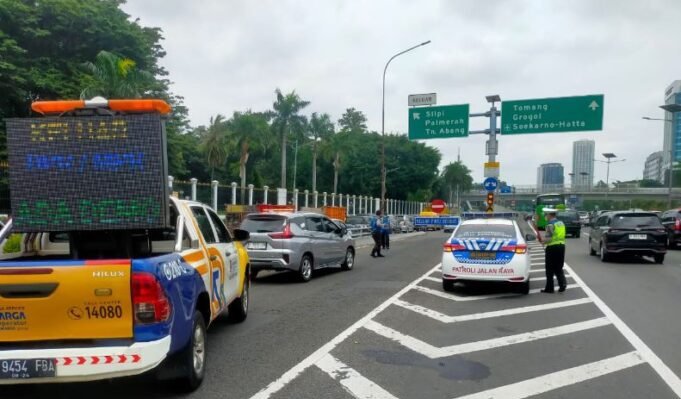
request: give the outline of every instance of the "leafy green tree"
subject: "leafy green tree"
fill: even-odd
[[[363,112],[359,111],[352,107],[353,108],[348,108],[338,121],[339,126],[341,131],[345,132],[362,133],[367,132],[367,119]]]
[[[120,9],[121,0],[54,0],[32,1],[0,0],[0,94],[0,120],[7,117],[30,116],[30,103],[36,99],[49,100],[71,98],[78,98],[82,90],[92,83],[92,77],[85,72],[82,66],[85,62],[93,61],[102,50],[133,60],[138,70],[146,71],[156,78],[159,85],[154,92],[167,92],[167,81],[161,80],[167,73],[157,62],[166,54],[160,44],[161,36],[160,29],[144,27]]]
[[[309,129],[309,137],[312,141],[312,192],[317,191],[317,161],[320,142],[324,142],[334,135],[334,127],[329,114],[324,113],[320,115],[316,112],[311,115],[308,127]]]
[[[309,101],[304,101],[293,91],[285,95],[277,88],[275,91],[276,96],[276,100],[273,104],[274,115],[273,128],[279,133],[281,145],[281,164],[280,187],[287,187],[287,181],[286,177],[287,164],[286,160],[287,154],[287,146],[288,139],[290,134],[298,135],[303,131],[306,120],[303,116],[299,114],[309,103]]]
[[[226,149],[227,145],[226,140],[226,136],[227,128],[225,122],[225,117],[219,114],[214,117],[211,117],[209,125],[203,134],[202,141],[203,149],[207,163],[211,171],[211,180],[214,180],[214,170],[224,165],[227,157],[227,153]]]
[[[79,98],[88,99],[97,96],[101,96],[108,99],[119,98],[140,98],[150,90],[156,82],[153,75],[147,71],[138,69],[135,61],[129,58],[125,58],[104,50],[98,53],[94,63],[88,61],[83,64],[84,68],[91,76],[91,80],[81,93]]]

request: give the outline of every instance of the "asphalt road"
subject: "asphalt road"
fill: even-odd
[[[681,349],[677,338],[680,327],[676,307],[680,303],[681,251],[671,252],[662,266],[643,259],[604,264],[587,253],[587,237],[568,240],[566,260],[570,287],[565,293],[543,294],[537,292],[543,285],[543,251],[535,244],[530,252],[534,262],[530,296],[515,295],[505,286],[461,286],[453,293],[444,293],[440,281],[441,244],[447,236],[437,231],[397,241],[396,235],[385,259],[370,259],[369,248],[360,249],[355,270],[322,272],[305,285],[286,274],[263,275],[254,283],[249,320],[236,326],[221,320],[210,328],[208,374],[201,388],[189,398],[522,398],[675,398],[681,391]],[[0,388],[0,397],[65,398],[92,396],[100,398],[158,398],[181,397],[165,384],[156,384],[143,377],[98,383]]]

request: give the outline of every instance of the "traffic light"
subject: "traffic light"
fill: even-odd
[[[486,197],[487,211],[489,212],[493,211],[494,199],[494,193],[492,192],[488,192]]]

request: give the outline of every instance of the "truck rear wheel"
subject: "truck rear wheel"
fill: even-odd
[[[205,376],[206,356],[206,324],[202,314],[196,309],[194,314],[191,337],[187,345],[178,355],[178,364],[182,369],[182,375],[176,379],[176,384],[178,389],[184,392],[193,392],[200,386]]]

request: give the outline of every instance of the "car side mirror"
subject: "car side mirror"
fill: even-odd
[[[538,238],[533,234],[529,233],[525,235],[525,240],[528,241],[534,241]]]
[[[234,229],[233,233],[235,241],[246,241],[250,238],[250,234],[248,231],[241,229]]]

